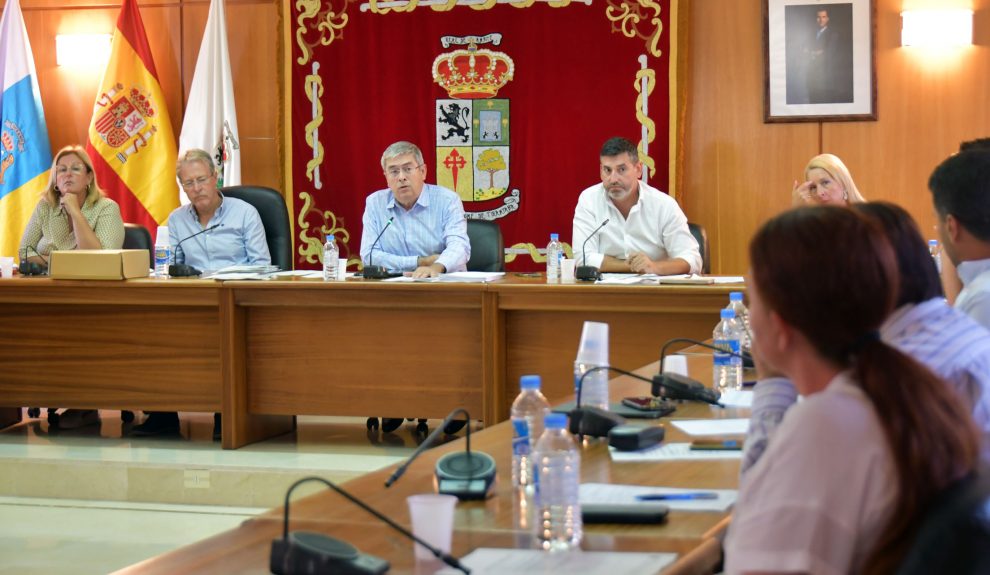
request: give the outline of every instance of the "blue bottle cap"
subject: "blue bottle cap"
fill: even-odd
[[[929,239],[928,242],[929,246],[937,246],[939,242],[938,241],[937,239]]]
[[[721,320],[722,319],[733,319],[735,318],[735,314],[734,310],[730,309],[722,309],[720,313]]]
[[[730,292],[729,300],[734,302],[736,301],[740,301],[740,303],[743,299],[743,293],[741,292]]]
[[[330,234],[326,235],[326,241],[332,241],[335,239],[334,234]]]
[[[562,413],[551,413],[546,415],[544,420],[545,428],[550,429],[562,429],[566,427],[567,423],[567,415]]]
[[[540,390],[541,386],[541,376],[537,375],[523,375],[520,379],[520,388],[523,390]]]
[[[551,233],[550,235],[551,241],[557,241],[559,238],[559,234],[557,233]]]

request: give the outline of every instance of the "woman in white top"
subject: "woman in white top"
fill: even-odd
[[[751,273],[747,280],[754,350],[771,368],[791,378],[805,400],[788,411],[762,457],[743,478],[725,546],[726,573],[811,573],[818,574],[887,573],[895,571],[928,504],[939,491],[977,467],[978,435],[968,413],[954,393],[923,366],[880,341],[878,328],[894,307],[898,283],[896,255],[883,233],[855,211],[837,207],[806,207],[786,212],[764,224],[750,244]]]

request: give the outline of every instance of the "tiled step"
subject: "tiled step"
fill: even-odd
[[[366,431],[363,418],[299,418],[298,432],[235,450],[223,450],[212,439],[212,414],[181,414],[181,438],[132,438],[126,435],[131,424],[122,424],[117,411],[102,411],[100,425],[60,432],[50,430],[45,418],[29,419],[0,433],[0,496],[268,508],[281,505],[287,488],[298,478],[316,474],[339,483],[408,458],[419,442],[409,426],[389,435]]]

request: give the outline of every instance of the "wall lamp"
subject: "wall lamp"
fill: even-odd
[[[931,10],[911,10],[902,12],[902,29],[901,46],[942,47],[963,46],[972,44],[973,30],[973,10],[955,9]]]
[[[109,59],[112,35],[107,34],[58,34],[56,38],[56,62],[58,66],[73,67],[104,67]]]

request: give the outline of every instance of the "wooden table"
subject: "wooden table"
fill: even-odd
[[[532,540],[528,517],[511,485],[511,424],[504,422],[472,434],[472,449],[492,455],[496,460],[498,475],[494,496],[483,502],[460,502],[455,512],[453,553],[461,557],[477,547],[529,548]],[[118,574],[149,575],[160,573],[267,573],[271,540],[281,536],[283,511],[280,507],[246,522],[238,528],[121,570]],[[413,562],[411,542],[366,512],[331,491],[324,490],[291,504],[291,529],[315,531],[343,539],[364,551],[390,560],[393,573],[432,572],[436,565]],[[733,489],[738,485],[739,460],[680,461],[657,463],[612,463],[603,440],[583,444],[581,481],[709,489]],[[727,512],[671,512],[666,524],[645,526],[625,525],[586,525],[582,549],[690,553],[722,533],[727,523]],[[411,525],[405,500],[409,495],[433,491],[433,473],[436,460],[443,454],[464,449],[464,438],[425,452],[390,489],[384,488],[384,481],[394,471],[395,465],[350,481],[342,487],[374,508],[384,512],[401,525]],[[681,403],[674,418],[746,417],[747,410],[717,408],[695,403]],[[642,394],[645,384],[622,376],[611,383],[612,398]],[[710,369],[710,357],[697,356],[689,359],[692,371]],[[686,435],[667,423],[667,441],[688,441]],[[656,372],[656,364],[637,371],[644,376]]]
[[[572,368],[584,320],[601,321],[610,324],[610,362],[622,368],[657,360],[661,344],[674,337],[708,338],[734,286],[674,286],[548,285],[541,279],[510,276],[491,284],[285,281],[230,281],[188,280],[72,281],[17,277],[0,281],[0,361],[6,368],[0,379],[0,395],[5,405],[216,412],[223,413],[223,448],[234,448],[291,430],[295,414],[438,418],[459,406],[487,424],[505,420],[521,374],[542,374],[546,396],[556,402],[573,393]]]

